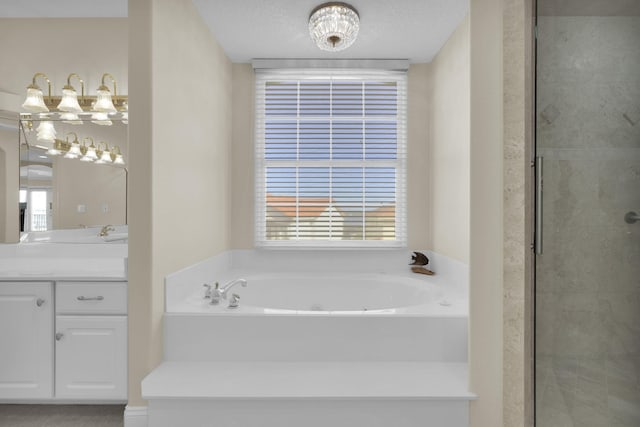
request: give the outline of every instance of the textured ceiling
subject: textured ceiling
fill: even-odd
[[[359,12],[361,25],[357,41],[349,48],[339,53],[330,53],[322,51],[315,46],[308,33],[308,18],[310,13],[323,0],[193,0],[215,37],[233,62],[247,62],[255,58],[330,58],[343,59],[348,58],[371,59],[408,59],[412,62],[429,62],[457,27],[468,11],[468,0],[355,0],[348,2]]]
[[[229,57],[234,62],[248,62],[252,59],[261,58],[407,59],[413,62],[430,62],[468,12],[468,0],[354,0],[349,3],[359,11],[361,27],[357,41],[344,52],[330,53],[319,50],[310,39],[308,32],[308,15],[322,0],[193,0],[204,20]],[[0,17],[127,17],[127,0],[0,0]]]

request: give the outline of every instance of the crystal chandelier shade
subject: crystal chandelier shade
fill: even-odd
[[[311,37],[319,48],[326,51],[335,52],[343,50],[351,46],[357,37],[359,29],[359,16],[356,10],[350,5],[343,3],[332,2],[323,4],[317,7],[311,14],[309,20],[309,30]]]

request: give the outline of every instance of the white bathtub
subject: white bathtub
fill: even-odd
[[[166,311],[163,318],[164,347],[163,362],[142,383],[142,396],[149,401],[149,425],[172,426],[181,423],[191,425],[209,425],[212,412],[221,425],[263,426],[267,425],[378,426],[398,425],[414,427],[431,423],[444,427],[468,427],[468,400],[472,398],[467,386],[467,297],[468,271],[465,265],[429,254],[436,276],[425,276],[409,272],[407,253],[402,251],[348,252],[298,251],[278,252],[257,250],[226,253],[170,275],[165,279]],[[247,279],[247,288],[236,285],[229,293],[241,295],[239,308],[228,308],[228,300],[212,305],[205,299],[202,284],[217,280],[222,285],[239,278]]]
[[[241,314],[354,315],[371,315],[414,314],[454,316],[466,316],[467,306],[465,297],[442,284],[436,278],[414,275],[366,274],[331,274],[273,273],[247,274],[236,272],[228,275],[218,283],[223,286],[231,280],[238,278],[246,279],[247,284],[246,288],[236,284],[228,294],[236,294],[240,296],[240,303],[238,308],[228,308],[228,300],[222,300],[216,305],[211,305],[209,300],[204,298],[205,288],[192,289],[182,303],[172,305],[172,309],[167,311],[184,313]]]

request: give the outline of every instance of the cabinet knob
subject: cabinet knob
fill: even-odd
[[[64,334],[60,332],[59,332],[55,334],[55,337],[56,341],[60,341],[64,336]]]
[[[36,305],[39,307],[41,307],[45,302],[45,300],[41,298],[38,298],[36,301]]]

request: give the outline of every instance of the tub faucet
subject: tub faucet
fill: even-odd
[[[221,294],[219,288],[219,283],[217,282],[216,281],[214,287],[208,284],[203,284],[204,288],[206,289],[204,298],[206,299],[210,299],[210,303],[211,305],[215,305],[219,303],[221,296]]]
[[[238,278],[240,279],[236,279],[229,282],[219,289],[220,296],[224,299],[227,299],[227,294],[232,287],[237,284],[241,284],[241,286],[246,287],[247,285],[247,280],[242,278]]]
[[[108,236],[109,232],[111,231],[115,231],[115,229],[113,226],[109,225],[106,225],[102,227],[98,235],[99,237],[103,237]]]

